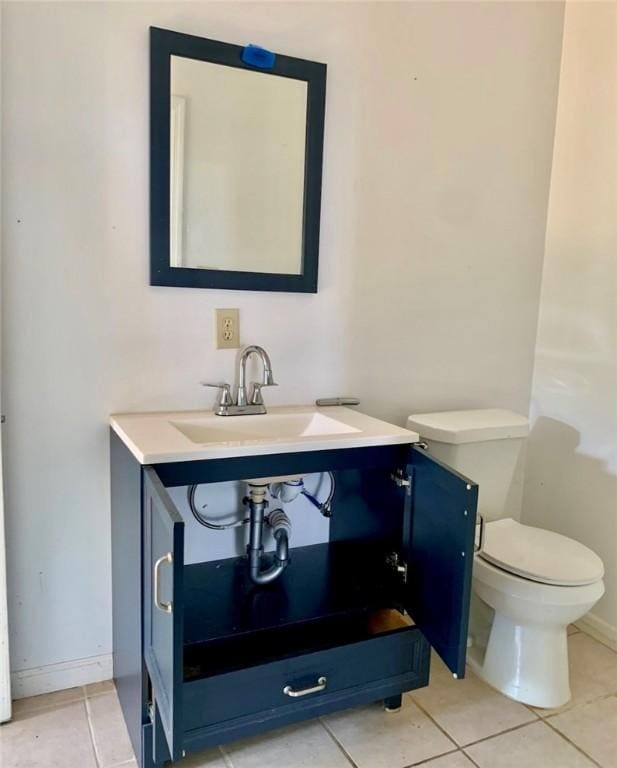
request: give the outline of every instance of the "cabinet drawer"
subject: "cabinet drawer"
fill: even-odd
[[[315,707],[315,715],[319,714],[323,705],[337,698],[338,693],[375,682],[398,682],[401,690],[413,688],[423,684],[428,670],[428,647],[420,631],[413,626],[373,638],[213,676],[183,684],[183,728],[185,732],[269,710],[308,710]]]

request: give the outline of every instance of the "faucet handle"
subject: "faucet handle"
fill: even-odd
[[[264,405],[263,398],[261,390],[265,387],[272,386],[278,386],[278,384],[272,380],[268,383],[263,383],[253,382],[249,402],[252,405]]]
[[[231,394],[231,385],[225,382],[201,382],[202,386],[216,388],[220,390],[219,398],[217,404],[219,407],[233,405],[233,400]]]

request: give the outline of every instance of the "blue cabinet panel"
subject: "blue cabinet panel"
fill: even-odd
[[[407,469],[410,485],[406,486],[403,544],[405,561],[408,565],[407,583],[406,587],[409,612],[430,643],[453,673],[459,677],[464,677],[473,559],[473,552],[478,488],[476,484],[430,456],[421,448],[412,446]]]
[[[183,560],[184,522],[153,469],[148,467],[144,471],[144,651],[145,661],[152,684],[152,689],[172,759],[176,759],[182,756],[182,693],[183,671],[183,586],[184,564]]]

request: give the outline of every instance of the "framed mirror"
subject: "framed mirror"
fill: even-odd
[[[151,285],[247,290],[317,292],[317,285],[326,72],[325,64],[275,54],[252,45],[244,47],[151,27],[151,179],[150,221]]]

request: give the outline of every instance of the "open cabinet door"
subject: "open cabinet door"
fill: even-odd
[[[144,593],[144,656],[152,687],[152,693],[165,735],[172,761],[182,757],[182,717],[183,653],[183,575],[184,523],[156,473],[151,467],[145,467],[144,472]]]
[[[409,484],[405,498],[403,543],[404,559],[408,566],[406,589],[406,608],[427,639],[455,676],[464,678],[474,547],[474,541],[478,488],[476,484],[430,456],[422,448],[412,447],[407,468]]]

